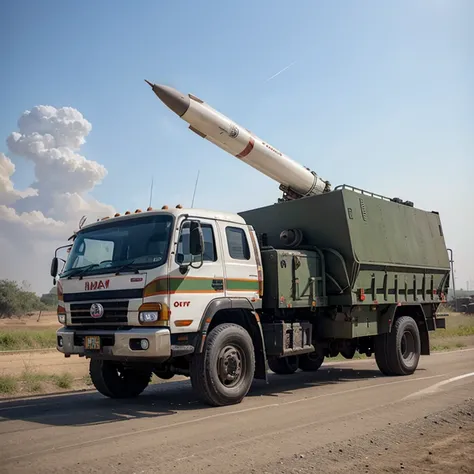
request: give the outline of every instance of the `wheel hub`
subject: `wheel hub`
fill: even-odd
[[[236,385],[242,377],[244,362],[243,355],[239,348],[229,345],[221,350],[218,361],[218,372],[220,381],[225,385],[229,387]]]
[[[413,336],[410,331],[405,331],[402,336],[401,341],[400,349],[403,359],[407,362],[411,361],[415,355],[415,341]]]

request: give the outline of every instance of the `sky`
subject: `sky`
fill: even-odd
[[[94,218],[148,206],[150,183],[154,178],[153,206],[191,204],[196,176],[200,173],[194,206],[234,212],[270,204],[280,197],[277,183],[187,130],[187,125],[158,100],[144,80],[172,86],[185,93],[192,93],[333,184],[348,184],[388,196],[412,200],[418,208],[440,211],[447,246],[453,249],[457,288],[474,287],[474,29],[474,3],[467,0],[425,0],[328,2],[268,0],[231,2],[197,2],[157,1],[121,2],[84,0],[80,2],[4,0],[0,8],[0,49],[2,68],[0,83],[0,278],[27,280],[38,294],[51,289],[50,262],[56,246],[64,245],[83,215]]]

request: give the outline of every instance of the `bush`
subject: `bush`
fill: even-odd
[[[46,309],[46,306],[35,293],[19,286],[17,282],[5,279],[0,281],[0,318],[16,316],[22,316],[32,312]]]

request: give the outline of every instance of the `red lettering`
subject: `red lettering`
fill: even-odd
[[[190,301],[175,301],[174,303],[174,307],[189,307],[190,305]]]
[[[107,289],[109,288],[110,280],[106,280],[104,281],[100,280],[98,281],[86,281],[85,284],[85,291],[94,291],[100,289]]]

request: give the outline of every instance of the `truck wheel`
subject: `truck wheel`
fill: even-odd
[[[349,360],[353,359],[354,356],[356,351],[356,347],[354,346],[350,347],[343,348],[340,352],[340,353],[344,358]]]
[[[136,369],[128,368],[124,367],[123,364],[111,361],[95,359],[91,359],[90,364],[90,376],[95,387],[102,395],[112,398],[134,398],[141,394],[147,387],[151,379],[151,371],[140,371]]]
[[[311,372],[316,371],[320,368],[324,360],[324,355],[321,355],[316,352],[312,352],[314,353],[304,354],[299,357],[299,368],[303,371]]]
[[[169,370],[159,371],[160,370],[155,370],[154,373],[157,377],[162,379],[165,380],[169,380],[173,378],[175,374]]]
[[[418,326],[412,317],[408,316],[402,316],[394,322],[391,332],[377,336],[375,343],[375,356],[376,362],[381,372],[386,375],[409,375],[415,372],[418,365],[421,353],[421,341]]]
[[[299,364],[299,356],[290,356],[274,359],[268,361],[269,368],[275,373],[281,375],[293,374],[298,370]]]
[[[206,339],[205,346],[202,353],[194,355],[191,361],[190,374],[191,382],[193,387],[203,401],[212,406],[222,406],[240,403],[247,394],[253,381],[255,368],[255,356],[252,338],[244,328],[235,324],[225,323],[217,326],[211,331]]]

